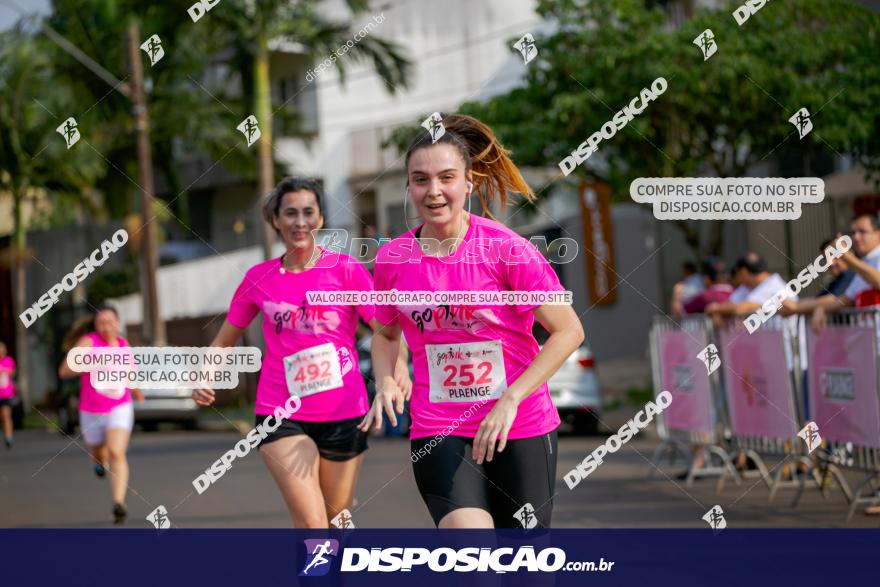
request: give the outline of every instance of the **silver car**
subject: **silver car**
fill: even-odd
[[[549,392],[562,420],[571,423],[576,434],[597,434],[600,412],[602,405],[600,387],[594,369],[593,355],[587,346],[583,345],[568,357],[561,367],[548,381]]]
[[[167,389],[158,389],[140,388],[144,395],[144,403],[133,401],[135,422],[141,425],[144,430],[155,430],[160,422],[181,422],[186,429],[196,428],[199,407],[191,397],[192,390],[183,388]]]

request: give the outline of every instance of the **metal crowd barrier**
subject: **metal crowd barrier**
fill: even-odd
[[[650,344],[655,396],[665,390],[673,394],[673,401],[657,419],[661,442],[652,455],[650,478],[666,456],[671,466],[681,454],[689,464],[688,485],[697,477],[718,476],[718,492],[729,477],[739,484],[740,477],[732,463],[741,451],[758,467],[753,473],[766,483],[771,501],[781,487],[797,489],[792,505],[797,505],[807,480],[812,479],[826,498],[830,480],[834,481],[850,504],[848,520],[860,504],[880,502],[880,308],[850,309],[828,315],[828,326],[818,336],[810,330],[808,319],[775,316],[750,335],[739,318],[716,330],[705,315],[686,317],[677,323],[666,317],[656,317],[650,335]],[[815,422],[823,446],[810,450],[798,434],[807,422]],[[697,355],[710,344],[715,344],[721,364],[711,374]],[[864,473],[854,492],[849,488],[844,470]],[[705,468],[693,468],[694,449],[704,451]],[[772,469],[766,465],[766,457],[779,458]]]
[[[696,356],[711,344],[717,347],[711,322],[706,316],[684,317],[679,323],[663,317],[656,317],[650,334],[652,364],[655,386],[655,397],[665,389],[673,395],[672,403],[656,419],[661,442],[652,455],[649,478],[657,471],[664,456],[669,456],[669,465],[674,465],[678,456],[683,455],[688,466],[686,484],[691,486],[695,478],[733,474],[734,481],[739,482],[727,451],[722,444],[723,438],[724,406],[719,400],[720,387],[718,370],[709,373],[708,367]],[[701,451],[705,467],[697,468],[691,466],[697,455],[695,451]]]

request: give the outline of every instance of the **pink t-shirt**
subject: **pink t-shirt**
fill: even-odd
[[[7,355],[0,359],[0,399],[6,399],[12,397],[14,394],[13,373],[15,369],[15,363],[11,356]]]
[[[257,390],[255,413],[259,415],[270,414],[294,393],[302,398],[302,406],[291,419],[306,421],[333,421],[363,416],[368,410],[368,401],[364,381],[359,369],[355,341],[358,316],[366,323],[373,318],[375,311],[373,305],[312,305],[307,303],[306,293],[310,291],[372,291],[372,278],[364,266],[350,256],[322,248],[322,254],[316,265],[301,273],[281,272],[282,266],[279,259],[273,259],[254,266],[246,274],[233,297],[227,317],[228,322],[239,328],[245,329],[261,310],[266,349]]]
[[[80,377],[80,399],[79,410],[91,413],[108,413],[114,408],[119,405],[131,402],[130,390],[126,387],[120,391],[112,390],[97,390],[91,384],[89,372],[83,372]],[[96,332],[85,334],[91,341],[93,347],[111,347],[111,345]],[[122,337],[117,337],[117,347],[129,346],[127,340]]]
[[[444,433],[472,438],[502,392],[521,375],[539,353],[539,346],[532,334],[534,305],[513,305],[380,305],[375,308],[378,321],[385,325],[399,322],[413,357],[414,381],[411,405],[411,438],[416,439]],[[537,249],[526,240],[500,223],[472,214],[470,225],[461,245],[451,255],[443,258],[422,255],[412,230],[379,249],[374,271],[377,292],[394,289],[407,291],[564,291],[555,272]],[[513,439],[540,436],[557,428],[561,420],[544,383],[520,404],[508,438]],[[490,238],[504,243],[495,255],[486,255],[473,262],[477,242],[491,242]],[[390,262],[405,257],[409,263]],[[519,262],[511,262],[511,253]]]

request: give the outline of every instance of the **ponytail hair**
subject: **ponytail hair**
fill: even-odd
[[[528,202],[535,202],[534,194],[509,156],[510,151],[502,146],[492,130],[485,124],[473,117],[466,115],[440,113],[445,133],[435,141],[427,130],[420,131],[407,149],[405,163],[407,167],[412,154],[420,149],[430,147],[435,144],[451,144],[458,150],[465,163],[465,171],[472,171],[474,187],[472,193],[477,193],[484,213],[495,219],[488,206],[491,201],[498,200],[502,207],[507,204],[507,191],[521,194]]]
[[[66,353],[70,351],[83,336],[96,330],[96,319],[98,314],[103,311],[112,311],[118,320],[119,314],[115,307],[109,304],[103,303],[94,308],[93,314],[80,318],[74,322],[64,337],[62,343],[62,351]]]

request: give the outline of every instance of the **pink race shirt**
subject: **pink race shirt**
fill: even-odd
[[[15,363],[11,356],[7,355],[0,360],[0,399],[6,399],[12,397],[14,393],[13,377],[12,374],[15,369]]]
[[[416,439],[444,433],[472,438],[502,392],[520,376],[541,350],[532,334],[534,305],[381,305],[376,307],[377,320],[383,324],[400,323],[407,344],[412,352],[414,368],[411,438]],[[554,270],[532,244],[500,223],[471,214],[470,225],[461,245],[451,255],[443,258],[422,255],[412,230],[390,242],[379,251],[375,267],[376,290],[441,291],[564,291]],[[508,437],[514,439],[540,436],[557,428],[560,420],[545,383],[521,402]],[[499,254],[474,261],[475,242],[493,242],[502,242]],[[402,257],[411,262],[400,263]]]
[[[363,416],[369,410],[365,384],[359,368],[354,339],[359,317],[366,323],[373,318],[375,311],[373,305],[312,305],[307,302],[306,292],[369,291],[373,289],[372,278],[364,266],[349,256],[323,248],[321,256],[316,265],[300,273],[283,272],[279,258],[257,264],[248,271],[233,297],[227,317],[230,323],[241,329],[246,328],[258,313],[262,312],[266,349],[257,390],[255,413],[259,415],[271,414],[277,406],[283,405],[292,394],[302,398],[302,406],[291,419],[306,421],[333,421]]]
[[[126,388],[121,388],[117,390],[97,390],[91,384],[89,372],[83,372],[80,378],[80,399],[79,410],[91,413],[108,413],[114,408],[119,405],[131,402],[130,390]],[[94,348],[112,346],[96,332],[85,334],[91,341]],[[117,337],[117,346],[121,347],[130,346],[124,337]]]

